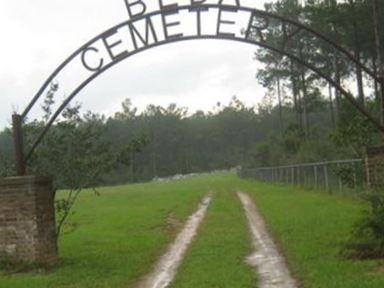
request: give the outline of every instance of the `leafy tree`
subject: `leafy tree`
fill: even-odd
[[[80,114],[80,105],[75,105],[66,109],[63,113],[63,119],[54,126],[44,140],[35,154],[30,164],[30,172],[39,175],[53,175],[56,187],[62,189],[67,189],[68,192],[64,198],[60,197],[56,197],[56,209],[58,213],[57,226],[57,234],[59,235],[67,218],[70,214],[74,204],[81,192],[85,188],[93,188],[99,186],[101,176],[112,168],[115,160],[112,153],[110,144],[102,140],[103,132],[104,134],[103,118],[93,114],[88,113],[82,117]],[[32,133],[39,130],[44,123],[35,122],[27,126]]]
[[[95,188],[101,185],[103,176],[110,172],[118,163],[128,166],[130,162],[127,155],[138,152],[147,143],[142,139],[135,139],[116,150],[112,148],[112,140],[105,137],[107,127],[105,117],[90,112],[80,115],[81,104],[76,104],[66,108],[62,114],[62,119],[56,122],[39,146],[29,164],[29,172],[38,175],[53,175],[56,189],[67,189],[66,193],[56,197],[55,203],[57,215],[57,234],[60,235],[64,224],[71,213],[74,205],[82,190],[86,188],[92,188],[97,195]],[[45,113],[42,121],[34,121],[25,125],[27,144],[36,137],[49,119],[51,114],[51,107],[54,103],[53,96],[58,86],[52,86],[46,97],[42,108]],[[124,112],[128,113],[126,108]]]
[[[340,112],[338,129],[335,132],[331,134],[331,138],[335,143],[337,145],[347,147],[351,147],[354,152],[354,157],[363,157],[365,154],[365,148],[378,144],[382,142],[382,136],[378,132],[374,126],[365,118],[361,115],[347,102],[343,99]]]

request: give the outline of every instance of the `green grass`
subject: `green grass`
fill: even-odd
[[[365,204],[353,199],[327,195],[326,193],[306,191],[291,187],[268,185],[240,179],[230,174],[214,174],[168,183],[154,183],[105,188],[101,189],[101,196],[95,196],[88,190],[80,197],[71,220],[79,225],[75,231],[62,237],[60,244],[60,264],[56,270],[43,274],[6,275],[0,273],[0,288],[34,288],[133,287],[140,278],[151,270],[154,263],[174,237],[176,228],[169,224],[169,218],[185,221],[187,217],[195,211],[198,203],[207,192],[214,191],[214,197],[198,235],[187,252],[186,257],[171,288],[231,288],[256,287],[256,277],[244,261],[245,257],[251,253],[250,239],[245,216],[234,192],[239,191],[248,192],[254,199],[265,218],[267,226],[285,255],[293,273],[304,288],[380,288],[384,287],[384,273],[379,271],[384,265],[384,261],[355,261],[344,259],[339,254],[340,246],[348,237],[354,223],[359,216]]]
[[[172,238],[175,231],[168,224],[167,218],[172,217],[183,221],[197,208],[197,204],[210,188],[211,178],[203,177],[169,183],[156,183],[106,188],[100,190],[101,196],[96,196],[90,191],[85,191],[79,198],[75,208],[76,212],[70,220],[80,226],[72,233],[62,236],[60,243],[60,263],[58,269],[48,274],[22,275],[9,276],[0,274],[0,287],[4,288],[87,287],[132,287],[134,282],[147,272]]]
[[[287,258],[292,270],[301,283],[303,287],[320,288],[375,288],[384,287],[384,271],[378,272],[384,265],[384,261],[360,261],[344,259],[340,254],[340,247],[348,238],[355,222],[360,216],[365,204],[353,199],[329,195],[325,193],[304,191],[297,188],[262,184],[256,184],[250,181],[242,183],[241,188],[251,193],[266,221],[269,229],[280,246]]]
[[[200,228],[199,234],[196,240],[191,246],[188,252],[176,278],[171,288],[220,288],[246,288],[255,287],[256,283],[256,277],[251,269],[245,262],[246,256],[250,255],[252,251],[250,239],[248,235],[246,219],[233,188],[232,183],[236,183],[237,179],[232,175],[227,175],[221,181],[217,181],[214,187],[214,199],[207,213],[205,220]]]

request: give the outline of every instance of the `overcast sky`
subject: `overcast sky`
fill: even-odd
[[[192,112],[199,109],[210,110],[217,102],[228,103],[231,97],[235,95],[250,105],[258,104],[266,92],[256,82],[257,63],[253,59],[256,47],[249,45],[227,41],[211,40],[199,40],[167,45],[148,50],[127,59],[97,78],[78,95],[76,101],[83,103],[83,109],[108,115],[118,110],[122,101],[126,98],[130,98],[134,105],[143,110],[147,104],[167,105],[173,103],[188,107]],[[0,95],[1,99],[0,112],[0,129],[9,124],[12,112],[16,111],[21,113],[45,80],[60,63],[74,51],[90,39],[109,28],[127,19],[124,0],[0,0],[0,32],[1,38],[0,47]],[[39,103],[30,114],[31,118],[38,117],[41,109]],[[254,0],[256,6],[262,7],[264,0]],[[57,95],[60,100],[66,95]]]

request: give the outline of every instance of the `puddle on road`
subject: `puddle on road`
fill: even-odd
[[[194,214],[190,216],[182,231],[178,235],[174,242],[170,246],[167,251],[159,260],[155,267],[154,271],[149,275],[138,285],[138,288],[164,288],[168,286],[174,278],[177,272],[177,270],[183,259],[185,253],[189,245],[192,241],[197,232],[198,228],[204,217],[212,198],[212,195],[208,195],[201,202],[198,209]]]
[[[296,282],[292,277],[287,267],[283,258],[279,253],[272,239],[267,232],[262,218],[258,212],[256,206],[252,200],[247,194],[238,192],[238,196],[242,204],[246,214],[251,232],[253,245],[257,249],[255,253],[248,257],[247,261],[251,266],[255,268],[258,275],[259,283],[259,288],[296,288],[297,286]]]

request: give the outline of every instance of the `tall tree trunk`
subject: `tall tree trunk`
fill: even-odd
[[[382,47],[380,33],[380,26],[379,21],[380,9],[379,0],[373,0],[373,9],[374,27],[375,37],[376,55],[377,65],[376,63],[377,70],[377,74],[375,75],[378,75],[381,81],[379,85],[379,89],[380,101],[379,100],[380,106],[380,115],[381,123],[384,123],[384,67],[383,62]]]
[[[297,124],[300,128],[300,107],[297,85],[297,80],[295,76],[295,72],[293,60],[291,60],[290,63],[291,80],[292,90],[293,99],[295,115],[296,117]]]
[[[152,173],[152,177],[154,178],[158,176],[157,169],[156,149],[155,144],[157,140],[155,136],[155,133],[153,127],[151,132],[152,136],[152,144],[151,159]]]
[[[331,66],[334,74],[333,79],[339,86],[341,83],[341,78],[340,65],[341,65],[338,59],[337,51],[336,50],[330,55],[332,60],[332,62]],[[340,101],[341,97],[340,92],[337,88],[334,88],[334,106],[333,104],[334,110],[334,125],[337,126],[338,122],[338,117],[340,110]],[[336,42],[338,38],[339,40],[340,34],[338,28],[335,22],[335,20],[332,20],[331,25],[332,30],[333,34],[333,38]],[[337,0],[328,0],[327,4],[330,8],[332,12],[336,12],[337,10]],[[332,18],[336,19],[336,15]]]
[[[132,151],[130,153],[130,160],[131,158],[130,165],[130,170],[131,178],[131,182],[135,182],[135,163],[136,165],[135,160],[135,153],[136,152]]]
[[[379,83],[376,81],[373,82],[374,86],[375,100],[377,104],[379,107],[378,111],[380,111],[381,111],[380,105],[381,107],[381,102],[380,87]],[[375,54],[373,58],[372,59],[372,63],[373,71],[374,75],[378,76],[379,75],[378,72],[377,62],[378,62],[376,58],[376,51]],[[380,112],[380,116],[381,114],[381,112]]]
[[[282,113],[283,115],[282,108],[281,90],[281,88],[280,77],[277,77],[276,84],[278,100],[279,110],[279,125],[280,133],[282,136],[283,132],[283,124]]]
[[[336,51],[334,54],[333,64],[335,73],[334,78],[335,81],[340,87],[341,83],[341,77],[340,64],[337,53]],[[335,91],[334,96],[335,94],[335,99],[336,115],[335,120],[336,118],[336,124],[338,124],[338,118],[340,114],[341,96],[341,95],[340,91],[336,88],[333,90]]]
[[[303,122],[304,132],[306,137],[308,137],[309,131],[309,126],[308,107],[308,99],[306,75],[306,71],[304,67],[305,66],[301,66],[301,74],[300,72],[302,91],[302,104]],[[303,53],[303,47],[304,46],[300,45],[299,52],[300,58],[303,59],[305,57]]]
[[[336,127],[335,118],[334,105],[332,84],[328,84],[329,96],[330,113],[331,117],[332,125],[334,129]]]
[[[153,149],[151,157],[152,165],[152,174],[153,178],[157,177],[158,176],[157,174],[157,170],[156,155],[155,151]]]
[[[303,105],[304,101],[300,89],[297,90],[298,102],[298,121],[299,127],[301,131],[304,131],[305,127],[304,126],[303,110],[304,112]],[[298,81],[300,81],[299,79]]]
[[[364,83],[363,78],[362,70],[360,67],[356,67],[356,72],[357,82],[358,90],[359,100],[362,105],[366,104],[365,103]],[[361,56],[357,57],[357,58],[360,63],[361,58],[359,57]]]
[[[358,24],[356,20],[356,11],[355,2],[352,0],[348,0],[351,10],[351,17],[352,15],[351,22],[353,31],[354,45],[355,58],[360,62],[361,62],[361,49],[359,36],[358,29]],[[363,77],[362,70],[359,66],[356,65],[356,76],[358,92],[358,95],[360,103],[364,105],[365,100],[364,87]]]
[[[306,79],[306,73],[304,67],[303,67],[301,75],[302,89],[302,104],[304,125],[304,130],[306,137],[308,137],[309,131],[309,124],[308,105],[308,95]]]

